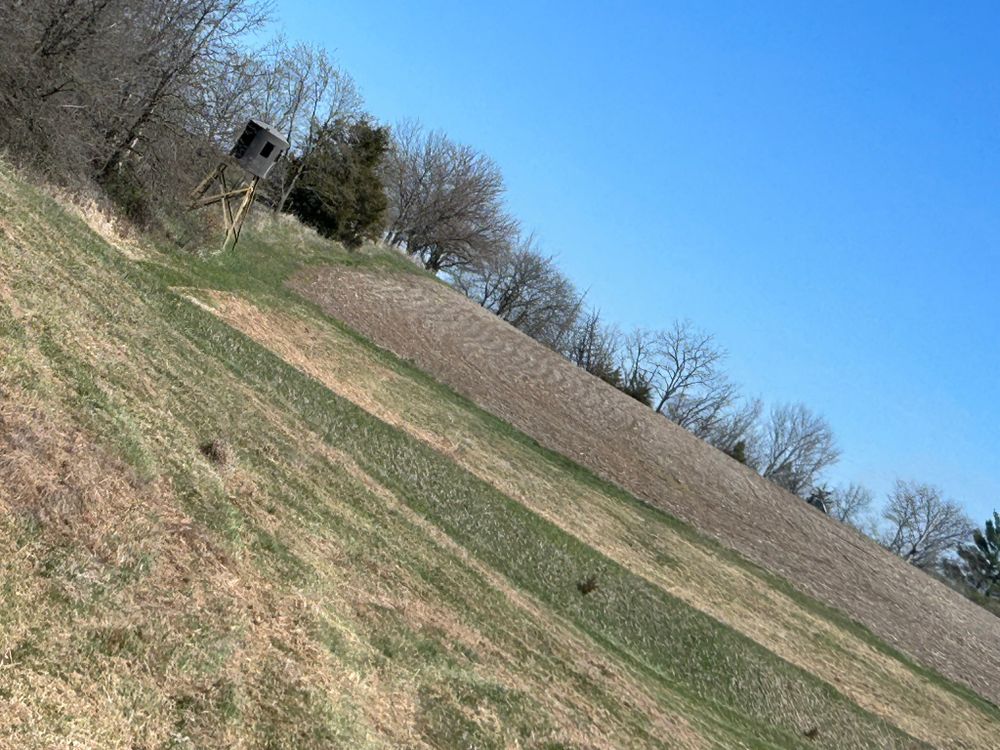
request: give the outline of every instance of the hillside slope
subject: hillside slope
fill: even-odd
[[[167,249],[109,243],[50,199],[0,167],[0,748],[657,747],[989,747],[996,744],[1000,711],[974,694],[911,661],[857,625],[669,516],[551,451],[345,327],[284,285],[297,274],[354,269],[397,283],[413,272],[391,255],[346,252],[283,222],[249,232],[236,253],[203,260]]]
[[[330,313],[397,354],[404,357],[552,449],[561,452],[781,576],[806,593],[841,610],[915,658],[964,683],[995,703],[1000,700],[1000,619],[887,552],[859,532],[829,518],[623,394],[576,367],[451,290],[414,276],[374,274],[355,269],[323,268],[300,273],[291,284]]]

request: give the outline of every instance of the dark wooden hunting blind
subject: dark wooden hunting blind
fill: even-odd
[[[255,176],[262,179],[266,177],[270,170],[277,161],[289,148],[289,144],[278,132],[275,128],[257,119],[250,119],[230,153],[243,169]]]
[[[257,119],[251,119],[230,152],[230,157],[249,177],[248,183],[245,176],[238,176],[235,184],[227,180],[227,167],[233,166],[224,159],[192,190],[190,208],[194,210],[218,203],[222,206],[223,217],[227,230],[223,250],[230,249],[238,242],[240,231],[254,201],[259,182],[267,176],[273,166],[289,148],[289,143],[271,126]],[[239,206],[234,213],[231,203],[240,198]],[[219,192],[209,194],[213,185]]]

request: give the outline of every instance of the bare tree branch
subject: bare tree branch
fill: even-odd
[[[761,437],[759,470],[762,475],[796,494],[807,493],[814,485],[820,473],[838,460],[840,454],[831,429],[826,420],[812,412],[802,404],[788,404],[772,407]]]
[[[972,522],[956,502],[944,499],[939,488],[917,482],[897,480],[881,514],[885,524],[880,540],[885,547],[917,567],[928,570],[937,568],[943,556],[956,548],[970,537],[974,526]]]
[[[418,259],[430,270],[437,272],[468,266],[500,253],[515,243],[518,232],[517,222],[507,213],[503,203],[505,188],[500,170],[493,161],[470,147],[455,143],[438,131],[425,132],[419,124],[404,121],[395,128],[392,153],[385,163],[383,178],[389,201],[389,220],[386,236],[387,241]]]

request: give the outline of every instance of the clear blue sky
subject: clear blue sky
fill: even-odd
[[[658,326],[683,317],[714,333],[730,353],[729,370],[748,392],[773,401],[801,401],[828,417],[840,439],[844,458],[830,476],[834,482],[861,481],[882,495],[897,476],[935,483],[966,506],[979,523],[1000,503],[1000,405],[1000,40],[1000,3],[631,2],[402,2],[356,3],[278,0],[275,13],[288,37],[324,44],[359,83],[372,114],[388,123],[411,116],[491,155],[505,171],[512,210],[610,319],[624,325]]]

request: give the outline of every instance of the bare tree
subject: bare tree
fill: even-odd
[[[715,344],[712,336],[694,328],[690,321],[675,322],[671,328],[652,331],[637,328],[626,338],[620,370],[625,378],[648,385],[651,407],[701,438],[707,438],[725,415],[738,396],[738,390],[720,369],[727,353]]]
[[[217,151],[226,151],[249,117],[260,118],[283,132],[290,145],[290,158],[279,161],[258,194],[261,200],[271,204],[275,212],[281,212],[309,164],[316,163],[308,158],[317,150],[328,145],[329,134],[347,129],[364,119],[363,100],[351,76],[334,64],[325,49],[305,44],[290,45],[279,36],[260,48],[237,51],[225,64],[204,77],[204,84],[191,92],[197,110],[205,114],[201,128],[217,146]]]
[[[758,470],[763,476],[796,494],[802,495],[810,490],[823,470],[834,464],[839,458],[840,453],[829,425],[821,416],[815,414],[802,404],[786,404],[773,407],[761,432],[759,451],[760,456]]]
[[[268,94],[260,109],[272,124],[284,130],[295,159],[282,161],[273,181],[277,187],[274,208],[276,212],[282,211],[310,161],[309,156],[324,145],[324,139],[335,130],[334,124],[339,123],[343,128],[359,122],[364,113],[362,99],[351,76],[333,64],[324,49],[301,44],[281,49],[271,69],[269,84],[260,88]]]
[[[602,320],[600,310],[592,309],[580,315],[570,335],[563,353],[571,361],[588,372],[615,386],[621,386],[621,373],[617,366],[618,353],[621,343],[621,335],[617,327],[607,324]]]
[[[543,255],[538,251],[533,236],[528,236],[518,240],[517,246],[504,248],[493,254],[480,256],[473,262],[453,268],[450,273],[453,285],[467,296],[535,339],[556,350],[561,350],[571,335],[582,307],[582,297],[571,282],[557,267],[553,257]]]
[[[108,153],[97,173],[105,178],[128,160],[141,157],[152,132],[169,131],[171,127],[183,128],[186,123],[188,89],[204,80],[205,73],[239,52],[239,43],[265,20],[266,7],[248,0],[147,0],[143,4],[135,6],[136,12],[129,20],[130,39],[124,49],[131,52],[121,73],[124,78],[107,104],[112,105],[103,113]]]
[[[846,486],[836,487],[830,494],[831,506],[829,512],[832,517],[867,533],[870,523],[869,516],[873,503],[873,493],[867,488],[857,483],[851,483]]]
[[[90,162],[98,156],[103,134],[94,128],[95,113],[92,109],[91,92],[99,79],[94,73],[94,59],[108,36],[107,27],[116,13],[121,11],[122,2],[77,2],[73,0],[28,0],[0,4],[0,139],[18,160],[44,170],[52,176],[79,175],[90,172]]]
[[[501,252],[513,244],[518,232],[517,222],[507,213],[503,203],[505,188],[500,170],[492,160],[468,146],[457,144],[439,131],[426,132],[418,123],[404,122],[395,127],[393,147],[384,167],[383,178],[389,201],[389,219],[386,237],[389,244],[400,248],[421,261],[427,269],[437,272],[467,266]]]
[[[238,91],[218,84],[235,78],[247,59],[241,52],[249,34],[263,23],[268,5],[258,0],[25,0],[0,4],[0,112],[0,136],[23,161],[46,170],[52,176],[80,179],[97,178],[136,190],[155,183],[157,196],[166,196],[179,187],[178,174],[190,180],[191,157],[220,130],[214,114],[228,114],[234,105],[220,94]]]
[[[698,390],[686,390],[679,393],[668,403],[663,413],[672,421],[688,430],[700,438],[706,439],[712,435],[717,424],[725,422],[730,413],[732,405],[738,396],[738,386],[721,377],[712,387]]]
[[[654,397],[654,378],[656,374],[656,352],[654,342],[654,335],[645,329],[636,328],[624,337],[619,357],[619,371],[621,375],[621,390],[649,407]]]
[[[918,568],[929,570],[937,568],[943,556],[956,548],[970,537],[974,526],[959,504],[950,500],[945,500],[938,488],[917,482],[897,480],[894,489],[889,495],[881,514],[885,525],[880,540],[884,546]]]
[[[763,404],[759,397],[733,402],[720,418],[714,421],[704,438],[709,443],[732,457],[756,470],[760,467],[760,420],[763,410]]]

